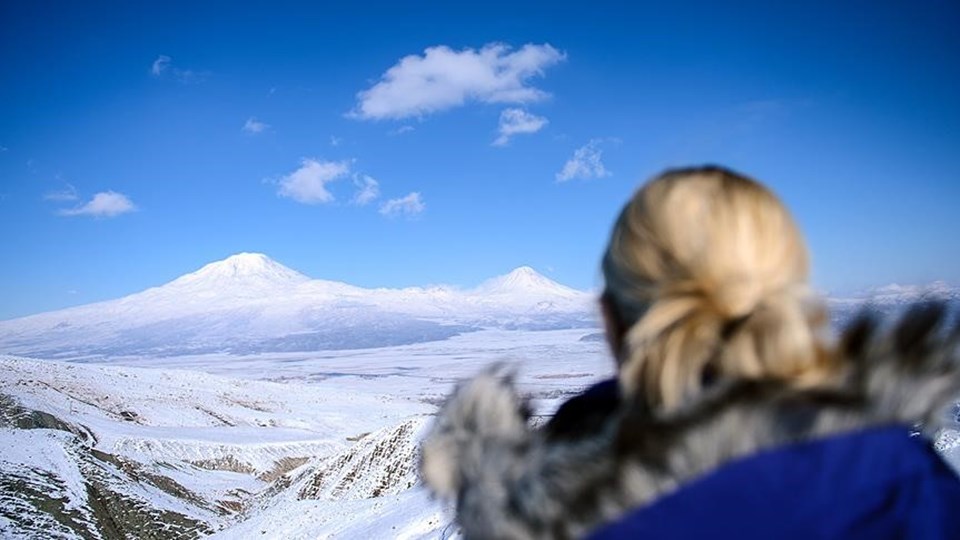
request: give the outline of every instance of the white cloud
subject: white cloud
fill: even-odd
[[[153,76],[158,77],[160,76],[169,69],[171,61],[170,57],[166,55],[159,55],[157,59],[153,63],[151,68],[151,72]]]
[[[151,65],[150,73],[157,78],[161,78],[169,75],[182,83],[194,83],[203,80],[208,74],[208,72],[199,72],[187,69],[182,69],[172,64],[172,58],[167,55],[159,55],[155,61]]]
[[[508,144],[511,137],[517,134],[531,134],[536,132],[543,128],[549,121],[544,117],[537,116],[518,108],[508,108],[501,112],[498,128],[500,135],[492,144],[496,146],[504,146]]]
[[[343,140],[342,138],[331,135],[330,140],[330,145],[334,147],[339,147]]]
[[[419,192],[413,192],[402,198],[388,200],[382,204],[379,210],[380,214],[391,217],[398,216],[414,216],[424,211],[426,207]]]
[[[43,195],[43,199],[48,201],[65,202],[75,201],[80,199],[74,186],[67,184],[65,188],[60,190],[49,192]]]
[[[82,216],[105,217],[112,217],[131,212],[136,211],[137,207],[133,203],[126,195],[112,191],[96,193],[91,200],[81,206],[71,209],[66,209],[59,211],[60,215],[67,216]]]
[[[319,161],[311,158],[303,158],[299,169],[281,178],[278,183],[280,187],[278,191],[279,196],[287,197],[304,204],[318,204],[332,202],[335,198],[326,188],[326,184],[343,177],[349,173],[350,166],[348,162]]]
[[[259,121],[253,117],[249,117],[245,123],[242,128],[242,131],[252,134],[256,134],[260,133],[271,127],[267,124]]]
[[[380,194],[379,183],[373,178],[367,175],[354,175],[354,184],[358,190],[353,199],[354,204],[364,206],[378,198]]]
[[[602,162],[602,151],[599,147],[601,139],[593,139],[583,146],[575,150],[574,154],[564,165],[561,171],[555,175],[558,182],[563,182],[575,179],[594,179],[606,177],[612,174],[609,170],[607,170]]]
[[[414,131],[416,129],[410,125],[403,125],[396,129],[389,132],[389,135],[395,136],[400,135]]]
[[[544,69],[565,59],[566,55],[548,44],[538,45],[528,44],[515,51],[505,44],[491,43],[478,50],[467,48],[461,51],[456,51],[446,46],[427,47],[423,55],[408,55],[385,72],[377,84],[358,93],[358,104],[349,115],[363,120],[398,119],[420,116],[463,105],[470,100],[488,103],[528,103],[548,98],[548,93],[528,85],[530,78],[543,74]]]

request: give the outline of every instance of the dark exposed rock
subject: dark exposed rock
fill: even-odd
[[[27,466],[0,466],[0,514],[25,535],[41,537],[61,536],[86,538],[193,539],[213,532],[208,524],[180,513],[154,507],[149,500],[123,490],[123,486],[147,485],[157,489],[203,511],[222,512],[226,510],[208,503],[170,478],[150,472],[139,464],[93,448],[96,440],[88,429],[64,421],[49,413],[24,408],[9,396],[0,394],[0,427],[48,432],[52,443],[60,446],[77,468],[82,479],[84,493],[71,493],[71,486],[55,472]]]

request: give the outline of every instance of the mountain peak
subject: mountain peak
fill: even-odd
[[[229,256],[225,259],[207,264],[198,270],[180,277],[167,285],[179,287],[186,286],[193,288],[202,286],[220,289],[234,285],[240,285],[246,287],[255,286],[251,291],[267,286],[283,286],[301,283],[309,280],[308,277],[285,266],[260,253],[243,252]]]
[[[243,275],[260,274],[264,272],[268,272],[278,267],[286,269],[287,268],[274,261],[264,254],[260,253],[242,252],[230,256],[223,260],[208,264],[204,267],[215,271],[237,275]]]
[[[524,293],[537,293],[558,294],[562,296],[569,296],[578,292],[554,281],[544,276],[529,266],[519,266],[507,274],[490,279],[481,284],[477,291],[488,294],[496,294],[507,293],[511,294]]]

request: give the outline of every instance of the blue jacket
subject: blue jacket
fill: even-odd
[[[960,480],[923,438],[912,436],[904,426],[888,426],[868,429],[767,451],[732,462],[648,506],[633,511],[589,536],[590,540],[707,538],[780,539],[860,538],[865,539],[960,539]]]

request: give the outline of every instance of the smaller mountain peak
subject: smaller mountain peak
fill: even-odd
[[[519,266],[507,274],[493,278],[484,282],[478,289],[481,293],[498,294],[504,293],[515,294],[519,293],[526,294],[569,295],[577,292],[554,281],[544,276],[529,266]]]

